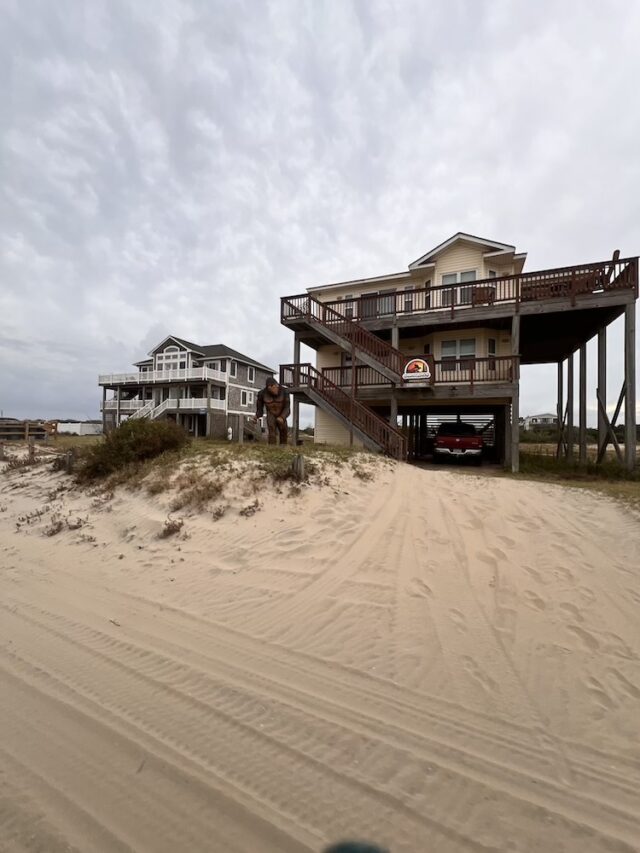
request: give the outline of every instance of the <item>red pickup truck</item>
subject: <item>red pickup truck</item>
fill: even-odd
[[[439,426],[434,443],[434,461],[438,462],[444,459],[471,459],[477,464],[481,464],[484,445],[483,437],[478,435],[475,428],[472,424],[457,422],[459,423],[443,423]]]

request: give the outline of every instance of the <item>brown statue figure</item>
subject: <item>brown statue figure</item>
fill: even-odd
[[[276,444],[278,435],[280,439],[280,444],[286,444],[288,433],[287,421],[290,411],[290,392],[273,378],[269,378],[264,389],[260,391],[257,397],[256,419],[261,419],[266,408],[267,417],[268,435],[268,444]]]

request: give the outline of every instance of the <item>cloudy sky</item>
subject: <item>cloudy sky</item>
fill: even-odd
[[[609,258],[614,247],[629,255],[640,251],[640,110],[638,106],[640,3],[627,0],[507,2],[500,0],[271,0],[0,0],[0,409],[11,416],[98,417],[97,373],[125,370],[169,332],[204,343],[223,342],[272,365],[292,358],[292,335],[279,325],[279,297],[319,283],[402,270],[414,259],[459,229],[513,244],[528,254],[529,269]],[[553,369],[531,368],[524,370],[522,414],[554,406]],[[621,375],[622,343],[618,326],[611,333],[610,384]]]

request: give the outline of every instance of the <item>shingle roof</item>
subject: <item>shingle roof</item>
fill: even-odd
[[[191,350],[207,358],[231,358],[242,363],[247,364],[270,373],[274,375],[275,371],[273,368],[258,362],[254,359],[247,356],[222,344],[200,345],[172,335],[168,335],[161,344],[169,338]],[[135,364],[145,363],[144,361]],[[155,347],[153,351],[159,347]]]

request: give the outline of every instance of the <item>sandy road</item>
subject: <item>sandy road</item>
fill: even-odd
[[[56,476],[34,471],[15,488],[0,484],[0,688],[0,849],[10,851],[313,851],[344,835],[374,838],[398,853],[413,851],[628,851],[640,849],[640,529],[637,519],[603,498],[554,487],[400,467],[386,469],[375,483],[350,482],[346,494],[322,490],[289,502],[274,500],[252,519],[226,518],[214,525],[204,515],[187,519],[189,539],[161,541],[153,536],[165,514],[162,506],[126,492],[106,505],[78,493],[59,496],[60,508],[88,519],[82,530],[45,538],[39,520],[16,530],[16,520],[41,505]]]

